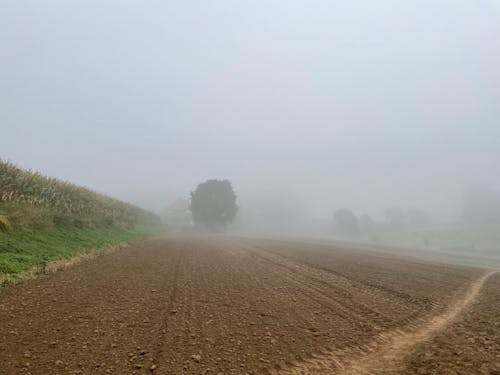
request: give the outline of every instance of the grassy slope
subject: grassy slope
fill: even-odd
[[[161,220],[157,215],[139,207],[64,181],[47,177],[39,173],[22,169],[13,164],[0,159],[0,281],[15,278],[19,273],[35,268],[45,270],[48,262],[60,259],[67,259],[80,254],[90,253],[94,250],[148,237],[161,232]]]
[[[33,267],[43,265],[52,260],[63,258],[69,258],[88,250],[146,238],[159,233],[159,229],[126,229],[116,226],[108,228],[61,228],[46,230],[19,230],[8,232],[0,232],[0,274],[14,275]]]

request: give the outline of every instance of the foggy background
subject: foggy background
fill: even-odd
[[[237,194],[241,214],[258,215],[264,209],[271,215],[329,221],[334,210],[344,207],[382,219],[387,208],[420,209],[430,212],[438,220],[446,221],[458,218],[462,193],[479,187],[500,190],[500,1],[475,0],[361,1],[39,1],[3,0],[0,5],[0,156],[15,163],[132,202],[159,212],[178,198],[187,198],[198,183],[210,178],[229,178]]]

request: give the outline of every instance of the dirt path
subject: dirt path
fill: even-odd
[[[491,276],[500,271],[492,271],[485,274],[473,282],[462,296],[452,303],[450,307],[440,314],[408,330],[398,330],[382,333],[373,344],[369,345],[365,350],[366,354],[352,353],[348,350],[341,353],[331,352],[311,359],[278,372],[282,374],[324,374],[339,373],[347,375],[390,374],[401,370],[400,366],[403,360],[413,347],[429,339],[452,323],[477,299],[484,284]]]
[[[489,278],[483,286],[478,297],[468,309],[458,319],[424,343],[416,346],[404,360],[403,369],[399,375],[410,375],[427,374],[431,375],[448,374],[487,375],[500,374],[500,272]]]
[[[82,263],[56,273],[0,290],[0,374],[196,374],[268,374],[301,368],[307,370],[312,358],[327,360],[331,369],[337,371],[356,355],[367,354],[362,350],[378,337],[384,337],[394,356],[409,346],[392,333],[409,326],[416,328],[424,316],[440,316],[464,287],[481,275],[483,271],[469,268],[444,266],[354,249],[294,242],[214,237],[178,237],[144,243]],[[337,367],[327,353],[339,353]],[[442,322],[436,321],[428,329],[428,335]],[[406,340],[423,340],[425,332]],[[458,314],[470,301],[457,306]],[[378,365],[374,354],[373,365]]]

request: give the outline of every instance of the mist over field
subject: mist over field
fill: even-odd
[[[0,0],[0,365],[0,374],[206,374],[345,375],[500,374],[500,0],[202,0]]]
[[[198,183],[213,178],[230,180],[238,197],[239,213],[234,224],[235,231],[252,230],[259,232],[328,233],[335,210],[346,208],[358,217],[366,213],[376,222],[387,221],[387,210],[398,208],[406,214],[416,210],[430,215],[433,222],[457,222],[463,214],[463,199],[472,191],[493,191],[492,202],[498,202],[500,146],[500,3],[496,1],[321,1],[185,2],[163,1],[5,1],[0,4],[0,121],[1,127],[0,156],[21,165],[161,212],[178,199],[187,199]]]

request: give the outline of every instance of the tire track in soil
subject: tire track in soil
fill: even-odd
[[[189,257],[186,263],[186,268],[183,280],[182,288],[183,290],[183,300],[182,305],[184,318],[181,324],[183,334],[182,341],[182,347],[178,349],[182,354],[182,359],[187,360],[190,355],[190,351],[196,339],[196,330],[195,326],[198,322],[195,318],[194,295],[194,287],[195,270],[197,262],[196,259],[196,247],[189,253]],[[187,370],[187,368],[183,366],[183,370]]]
[[[171,287],[171,290],[165,303],[161,313],[162,315],[161,325],[160,325],[156,343],[156,348],[153,354],[153,363],[156,367],[157,364],[162,362],[165,337],[168,325],[169,317],[172,313],[178,292],[178,288],[179,270],[182,262],[185,256],[186,250],[188,243],[186,240],[181,248],[178,251],[177,257],[171,277],[166,277],[162,286],[162,290],[166,290]],[[168,272],[164,275],[167,276]]]
[[[414,266],[398,261],[386,267],[386,260],[368,256],[353,260],[364,265],[359,274],[352,272],[343,275],[306,264],[300,259],[279,253],[275,256],[273,247],[267,252],[256,249],[260,243],[256,240],[246,242],[230,238],[180,237],[143,243],[109,256],[105,256],[32,282],[0,290],[0,352],[0,374],[34,373],[39,374],[114,374],[149,373],[150,366],[157,365],[155,374],[238,374],[242,373],[269,374],[299,367],[315,358],[340,360],[337,367],[356,364],[354,359],[368,357],[366,349],[382,332],[394,332],[397,327],[406,327],[408,332],[413,330],[405,321],[409,311],[422,311],[416,299],[406,299],[390,293],[397,280],[408,278],[404,270]],[[454,279],[447,276],[447,268],[438,267],[430,272],[433,281],[424,285],[421,295],[438,287],[433,300],[451,300],[479,276],[479,271],[455,271],[460,276]],[[389,286],[387,290],[365,285],[364,281],[377,282],[378,278],[367,272],[380,266],[389,276],[380,278],[380,284]],[[342,265],[352,261],[350,255],[333,268],[343,274]],[[421,286],[405,285],[400,290],[411,294]],[[316,247],[305,248],[314,264]],[[281,246],[293,249],[293,245],[277,243],[277,253]],[[333,264],[339,255],[332,251],[331,257]],[[193,359],[194,353],[203,356],[200,361]],[[438,306],[441,313],[446,307],[444,303]],[[383,331],[371,329],[376,323]],[[380,339],[373,351],[384,343]],[[324,258],[318,256],[318,262],[321,266]],[[428,275],[421,269],[416,275]]]
[[[295,293],[299,293],[305,297],[329,310],[340,318],[347,322],[351,321],[349,314],[357,314],[350,310],[349,310],[332,295],[324,292],[321,288],[314,286],[314,282],[318,282],[320,281],[303,271],[299,271],[290,267],[279,261],[272,260],[256,252],[257,247],[249,248],[249,250],[259,260],[267,263],[268,268],[267,273],[285,281],[291,286],[294,285]],[[337,290],[333,285],[326,283],[328,286]],[[308,325],[304,324],[304,328]]]
[[[297,261],[282,254],[261,246],[253,246],[266,254],[277,258],[281,258],[289,263],[299,266],[299,265],[306,266],[312,269],[331,274],[340,279],[347,281],[353,286],[361,283],[361,288],[370,289],[378,291],[401,298],[403,300],[409,301],[420,304],[423,306],[429,306],[429,300],[426,298],[420,298],[378,284],[364,280],[355,280],[350,278],[341,272],[316,264],[305,261]]]
[[[313,283],[315,280],[297,272],[295,274],[285,266],[276,262],[272,262],[267,259],[261,258],[270,262],[269,263],[279,267],[279,266],[283,267],[281,270],[277,267],[269,269],[269,272],[286,281],[295,287],[295,292],[299,293],[329,310],[347,322],[350,321],[355,324],[362,319],[358,319],[352,321],[351,316],[356,315],[360,318],[357,312],[349,309],[337,299],[330,295],[324,292],[320,288],[315,287]]]
[[[295,374],[335,374],[356,375],[389,374],[394,373],[401,369],[401,364],[405,356],[417,345],[428,340],[458,319],[463,312],[472,305],[479,295],[482,287],[490,277],[500,271],[496,270],[485,274],[471,284],[464,294],[451,305],[446,311],[431,318],[413,329],[407,330],[399,329],[380,334],[376,341],[364,348],[362,353],[355,349],[347,349],[343,351],[334,351],[319,355],[300,363],[295,363],[288,368],[283,368],[275,373],[280,375]]]
[[[358,326],[362,329],[365,328],[364,321],[370,320],[372,324],[376,325],[375,329],[390,329],[399,323],[362,303],[357,302],[349,290],[356,286],[356,292],[374,295],[380,299],[391,292],[387,290],[382,291],[342,275],[324,270],[319,270],[315,267],[296,262],[286,257],[274,253],[270,250],[258,246],[252,247],[252,252],[261,259],[275,266],[269,272],[277,272],[281,267],[281,273],[284,279],[295,284],[302,293],[329,309],[334,313]],[[420,312],[416,311],[401,322],[411,323]],[[399,294],[393,292],[394,296],[401,298]],[[353,314],[358,318],[352,322]]]
[[[253,261],[258,260],[265,271],[265,275],[277,275],[279,278],[286,279],[283,275],[283,271],[272,267],[273,264],[263,257],[255,255],[256,247],[239,244],[237,248],[238,251],[250,257]],[[241,267],[239,271],[250,279],[252,279],[258,287],[268,295],[273,295],[274,290],[267,285],[261,278],[255,276],[253,272],[249,272],[245,267]],[[310,321],[308,319],[308,315],[301,313],[298,310],[292,309],[292,313],[295,320],[300,323],[296,325],[307,332]],[[290,361],[280,363],[273,363],[272,366],[263,371],[263,373],[267,374],[275,369],[279,369],[283,365],[291,365]],[[296,294],[286,291],[286,297],[289,302],[295,301]],[[317,302],[314,298],[304,292],[303,295],[311,300]],[[275,316],[269,316],[267,317],[272,317],[278,325],[280,322],[279,318]],[[291,352],[293,352],[293,348],[291,345],[287,345],[287,349]],[[295,286],[299,287],[302,285],[293,280]],[[303,355],[297,355],[297,359],[302,359]]]
[[[375,337],[379,332],[388,330],[402,323],[385,316],[361,303],[355,301],[356,295],[351,296],[348,290],[357,282],[351,279],[316,269],[294,261],[281,255],[275,254],[271,251],[260,247],[247,245],[242,248],[256,261],[262,264],[266,269],[265,273],[276,279],[284,280],[286,285],[293,286],[295,296],[301,295],[312,302],[321,306],[346,324],[359,331],[370,332],[370,336]],[[266,373],[274,374],[279,372],[281,368],[289,368],[293,363],[305,361],[311,356],[297,356],[295,361],[288,361],[277,363],[272,367],[268,367]],[[310,326],[311,321],[304,316],[300,326],[306,333],[321,334]],[[333,351],[337,343],[326,345],[314,353],[321,355]],[[357,291],[362,293],[375,292],[380,299],[381,292],[360,284]]]

